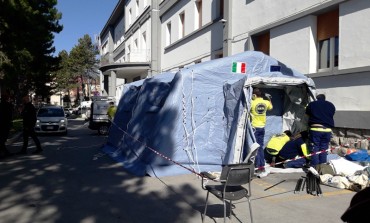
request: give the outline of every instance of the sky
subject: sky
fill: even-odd
[[[58,0],[58,3],[56,7],[58,11],[62,13],[62,18],[59,22],[64,26],[63,30],[59,33],[55,35],[54,41],[54,45],[56,49],[55,55],[58,55],[59,51],[65,50],[69,53],[72,48],[78,43],[78,39],[82,38],[86,34],[90,35],[90,36],[94,42],[94,35],[99,35],[109,18],[119,0]]]

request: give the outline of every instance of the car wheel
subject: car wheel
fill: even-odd
[[[109,131],[109,126],[105,125],[101,125],[98,130],[98,133],[101,135],[107,135]]]

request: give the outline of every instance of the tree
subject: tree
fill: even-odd
[[[85,33],[84,37],[79,39],[77,45],[71,49],[69,58],[70,64],[71,69],[75,77],[80,79],[83,92],[84,99],[90,98],[90,86],[85,87],[85,85],[89,85],[92,78],[95,79],[98,73],[97,70],[97,65],[99,61],[96,58],[98,51],[96,47],[92,42],[91,37]]]
[[[77,87],[76,80],[76,78],[74,77],[72,69],[71,69],[69,56],[67,51],[63,50],[58,54],[59,60],[60,58],[59,68],[55,73],[55,77],[54,81],[55,85],[55,89],[58,91],[68,91],[72,88],[73,88]]]
[[[6,58],[6,62],[0,62],[0,69],[3,73],[3,83],[9,88],[13,89],[19,94],[18,97],[27,93],[32,90],[37,94],[45,97],[50,95],[52,88],[45,83],[51,82],[53,76],[49,74],[58,68],[59,59],[51,54],[56,51],[53,45],[54,33],[59,33],[63,28],[59,23],[61,15],[56,8],[57,0],[0,0],[0,50],[3,54],[3,58]]]

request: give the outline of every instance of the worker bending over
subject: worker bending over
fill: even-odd
[[[267,145],[264,152],[266,162],[270,164],[270,166],[275,166],[277,156],[280,151],[287,142],[291,140],[292,134],[289,130],[287,130],[282,133],[273,135],[267,144]]]
[[[277,161],[278,162],[286,161],[286,160],[308,155],[309,151],[307,147],[306,142],[308,139],[308,133],[307,131],[303,131],[285,144],[278,154]],[[308,156],[304,158],[302,158],[295,160],[289,161],[283,164],[284,169],[285,168],[300,168],[307,164],[309,160]]]

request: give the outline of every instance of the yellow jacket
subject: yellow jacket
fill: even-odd
[[[266,114],[267,110],[271,110],[273,107],[271,102],[260,97],[253,99],[251,103],[251,115],[252,123],[251,123],[253,127],[261,128],[265,127],[266,123]]]
[[[109,119],[112,120],[113,120],[114,117],[117,109],[116,106],[113,105],[109,107],[107,113]]]
[[[276,156],[282,148],[290,139],[290,137],[284,133],[280,134],[273,135],[267,144],[266,149],[266,151],[270,154],[274,156]]]

